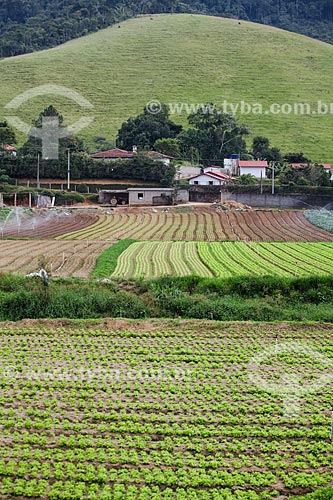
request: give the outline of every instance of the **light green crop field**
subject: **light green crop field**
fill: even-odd
[[[9,114],[3,106],[20,93],[41,85],[63,85],[80,93],[93,104],[95,109],[88,111],[64,97],[45,95],[26,102],[15,114],[30,123],[46,105],[53,103],[65,117],[65,121],[69,124],[84,116],[95,116],[94,122],[81,133],[91,146],[96,135],[112,139],[123,121],[141,111],[148,101],[156,99],[164,102],[198,104],[212,101],[221,104],[225,101],[236,104],[243,100],[251,104],[261,103],[266,111],[272,103],[310,103],[314,112],[319,108],[316,102],[333,103],[332,77],[333,73],[333,46],[306,37],[267,26],[247,22],[204,16],[182,15],[155,15],[133,19],[94,34],[72,41],[54,49],[0,61],[1,84],[0,107],[0,120]],[[254,135],[263,134],[284,151],[301,150],[315,161],[333,161],[333,144],[331,140],[331,116],[313,114],[302,116],[293,114],[255,114],[241,115],[242,121],[247,123]],[[186,124],[186,111],[180,116],[171,116],[175,121]]]
[[[330,441],[330,384],[333,343],[333,325],[241,322],[166,321],[161,319],[149,321],[110,320],[106,323],[67,322],[60,326],[53,321],[18,323],[0,328],[1,407],[0,412],[0,495],[2,499],[79,500],[267,500],[296,498],[301,494],[332,485],[333,445]]]
[[[118,262],[113,274],[114,278],[156,278],[165,275],[183,276],[193,274],[205,277],[215,277],[227,278],[235,276],[255,276],[270,275],[291,277],[295,276],[326,275],[333,274],[332,265],[332,243],[293,243],[218,242],[213,243],[199,242],[159,242],[136,242],[129,246],[118,258]]]

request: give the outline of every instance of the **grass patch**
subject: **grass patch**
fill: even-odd
[[[231,321],[316,321],[333,323],[333,277],[317,277],[292,279],[275,277],[231,279],[227,280],[207,279],[196,276],[190,276],[179,278],[164,278],[152,281],[117,282],[113,280],[105,283],[96,280],[66,279],[52,280],[49,287],[44,287],[39,279],[0,274],[0,321],[16,321],[26,318],[99,318],[118,317],[139,319],[144,318],[186,318]]]
[[[108,249],[99,256],[96,266],[92,273],[92,277],[103,278],[110,278],[116,268],[118,259],[121,254],[131,245],[137,241],[133,239],[125,239],[120,241]]]

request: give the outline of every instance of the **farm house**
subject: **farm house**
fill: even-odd
[[[238,164],[239,170],[239,175],[244,175],[249,174],[259,179],[262,178],[266,178],[266,170],[268,167],[268,163],[265,159],[265,161],[258,161],[260,160],[252,161],[245,161],[239,160]]]
[[[189,179],[189,185],[212,186],[222,186],[232,179],[229,175],[222,173],[208,170],[203,173]]]

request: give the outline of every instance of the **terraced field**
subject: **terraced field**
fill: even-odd
[[[332,258],[333,252],[333,243],[324,242],[320,243],[300,243],[294,242],[290,243],[276,242],[272,243],[240,242],[215,242],[211,243],[199,242],[136,242],[127,248],[118,259],[117,266],[113,274],[114,278],[155,278],[165,275],[171,275],[180,276],[192,274],[207,277],[215,276],[225,278],[238,275],[243,276],[272,275],[285,276],[328,275],[333,274]]]
[[[95,266],[98,256],[110,246],[109,243],[94,241],[67,241],[63,242],[51,240],[44,240],[24,241],[0,240],[0,272],[7,272],[19,274],[26,274],[40,270],[39,259],[43,256],[47,262],[53,276],[66,277],[71,276],[88,278]]]
[[[30,322],[0,327],[0,496],[5,499],[38,497],[43,500],[265,500],[292,498],[333,483],[333,445],[330,441],[330,413],[331,393],[329,384],[333,363],[333,330],[331,325],[225,323],[190,321],[176,325],[174,321],[136,322],[108,320],[103,323],[53,322]]]
[[[167,212],[149,210],[132,213],[125,211],[116,212],[112,215],[102,214],[96,223],[84,229],[65,234],[56,238],[60,240],[100,239],[105,240],[120,240],[126,238],[149,241],[153,240],[164,241],[254,241],[333,241],[333,235],[313,225],[307,221],[302,212],[293,211],[269,212],[264,211],[246,212],[223,212],[212,209],[206,209],[198,208],[189,213],[178,213],[171,210]]]

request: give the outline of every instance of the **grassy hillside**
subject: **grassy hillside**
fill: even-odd
[[[19,93],[42,84],[64,85],[79,92],[93,103],[95,109],[87,114],[96,116],[94,123],[81,134],[90,144],[97,135],[112,138],[123,121],[139,112],[149,100],[156,99],[166,102],[203,103],[207,101],[222,102],[226,99],[235,104],[243,99],[251,103],[262,103],[266,108],[272,103],[310,102],[317,110],[317,101],[333,102],[333,89],[331,83],[333,72],[333,47],[303,36],[248,22],[193,15],[153,15],[130,20],[118,25],[50,50],[0,61],[1,86],[0,105],[0,119],[6,115],[3,106]],[[286,150],[302,150],[314,160],[333,162],[333,144],[331,140],[331,116],[249,115],[241,117],[254,133],[268,136],[273,144]],[[26,103],[17,114],[29,121],[37,116],[46,105],[52,103],[60,109],[69,124],[88,112],[66,99],[45,96]],[[178,122],[186,124],[186,115],[172,118]]]

